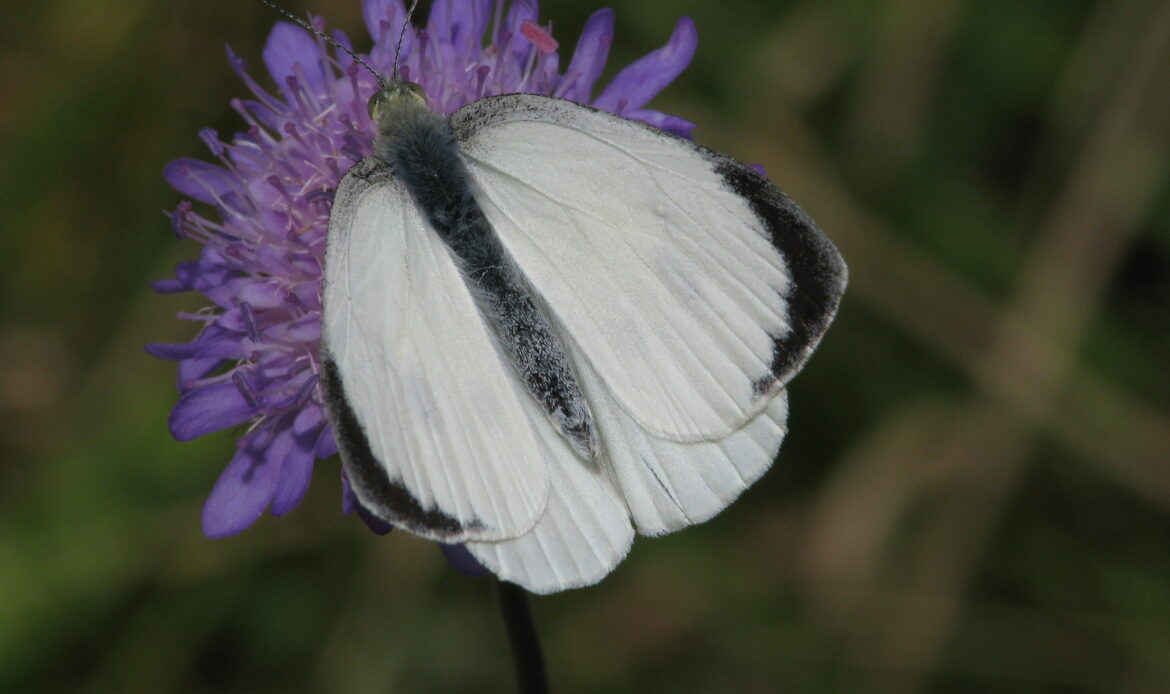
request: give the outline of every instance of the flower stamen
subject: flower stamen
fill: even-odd
[[[259,410],[259,404],[254,392],[243,375],[237,370],[232,372],[231,379],[242,397],[252,410]]]
[[[543,54],[550,54],[556,51],[559,45],[548,32],[531,20],[525,19],[521,24],[520,29],[521,33]]]

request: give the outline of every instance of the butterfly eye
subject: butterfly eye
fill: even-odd
[[[426,101],[426,93],[423,87],[417,83],[409,82],[402,83],[403,92],[405,92],[414,98],[424,102]]]

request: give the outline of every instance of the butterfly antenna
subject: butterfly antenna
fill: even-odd
[[[350,56],[376,78],[382,88],[387,87],[387,81],[384,76],[373,68],[364,60],[351,50],[323,32],[305,20],[293,14],[289,11],[269,0],[261,0],[261,2],[302,27],[323,39],[336,48],[341,50]]]
[[[410,23],[414,12],[418,4],[418,0],[413,0],[407,11],[405,19],[401,29],[395,54],[392,71],[392,75],[394,79],[398,79],[398,62],[406,30]]]

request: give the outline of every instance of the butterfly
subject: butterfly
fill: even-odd
[[[391,524],[444,543],[461,543],[494,574],[539,594],[588,585],[606,576],[627,554],[635,534],[660,535],[712,518],[770,467],[786,431],[786,384],[802,368],[830,324],[846,285],[847,268],[835,247],[799,207],[760,173],[734,159],[638,122],[547,95],[511,94],[475,100],[446,118],[430,110],[420,85],[378,77],[381,86],[369,104],[378,131],[374,155],[357,162],[338,184],[330,215],[323,281],[322,378],[329,416],[349,482],[364,509]]]

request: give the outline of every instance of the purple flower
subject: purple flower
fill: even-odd
[[[174,278],[155,282],[154,289],[166,293],[198,290],[212,305],[181,318],[201,324],[191,343],[146,345],[152,355],[178,361],[179,399],[169,418],[173,437],[186,441],[221,429],[240,428],[237,451],[216,483],[202,511],[203,532],[210,537],[230,536],[250,526],[266,509],[278,517],[294,509],[307,491],[315,459],[333,456],[338,451],[325,415],[318,373],[323,254],[332,193],[348,168],[371,152],[374,129],[367,113],[367,100],[377,87],[376,79],[347,56],[297,25],[281,21],[272,29],[262,59],[279,90],[270,94],[248,75],[243,61],[228,49],[228,59],[253,96],[231,103],[249,127],[225,143],[210,129],[199,133],[219,164],[181,158],[165,167],[164,176],[177,191],[204,205],[201,212],[189,201],[181,202],[170,218],[175,235],[202,243],[199,259],[178,264]],[[553,95],[591,105],[689,138],[693,123],[643,107],[688,65],[698,40],[692,21],[681,18],[667,44],[625,68],[594,98],[594,86],[604,67],[613,33],[613,12],[604,8],[589,18],[564,73],[549,26],[540,26],[535,1],[436,0],[425,29],[408,27],[403,35],[399,71],[402,77],[422,84],[434,110],[446,114],[484,96],[515,92]],[[388,75],[406,14],[399,0],[364,0],[363,15],[374,43],[367,62]],[[343,474],[344,512],[358,508]],[[356,509],[377,532],[390,528]],[[351,47],[345,34],[333,32],[338,43]],[[447,547],[446,553],[459,559],[465,552]]]

